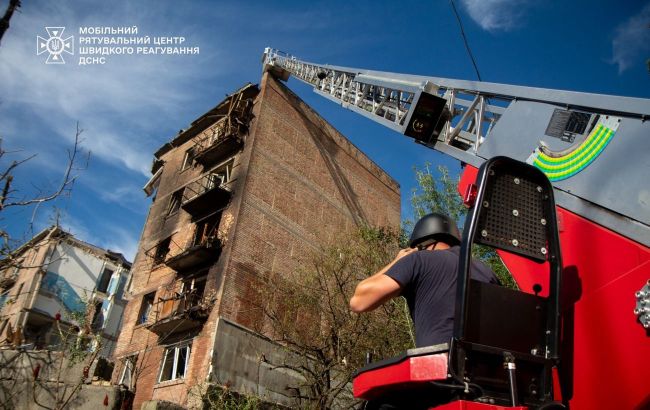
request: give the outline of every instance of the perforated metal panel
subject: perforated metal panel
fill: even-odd
[[[502,249],[528,257],[538,261],[546,261],[548,252],[547,243],[547,228],[548,222],[544,213],[544,202],[548,200],[548,193],[542,185],[528,179],[524,176],[501,170],[497,167],[492,167],[488,172],[488,177],[485,194],[482,203],[476,205],[481,207],[475,242]]]

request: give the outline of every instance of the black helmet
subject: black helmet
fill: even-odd
[[[413,248],[429,239],[440,240],[452,246],[461,244],[460,234],[455,221],[451,218],[445,215],[437,213],[431,213],[423,217],[416,223],[411,235],[409,242],[409,246]]]

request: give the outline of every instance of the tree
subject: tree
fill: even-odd
[[[11,409],[33,403],[42,408],[53,410],[62,410],[71,405],[78,396],[84,384],[89,380],[91,368],[95,362],[101,349],[101,337],[93,330],[92,321],[95,311],[95,304],[91,301],[84,301],[84,310],[65,312],[69,323],[63,324],[60,313],[56,315],[54,323],[58,338],[58,343],[54,348],[43,351],[28,350],[18,346],[11,350],[3,350],[4,355],[0,355],[0,367],[2,371],[2,383],[0,383],[0,409]],[[13,333],[10,326],[9,333]]]
[[[17,168],[34,158],[36,154],[20,159],[11,160],[9,164],[0,166],[0,213],[6,209],[20,207],[33,207],[31,219],[27,231],[30,237],[34,232],[33,225],[35,217],[41,205],[63,196],[69,196],[78,177],[77,172],[86,168],[90,157],[90,152],[85,152],[81,147],[82,140],[81,135],[83,131],[77,122],[74,142],[72,148],[68,150],[68,159],[61,179],[56,188],[48,190],[39,189],[33,196],[23,195],[16,187],[14,176]],[[13,240],[5,227],[0,226],[0,269],[6,269],[19,266],[19,261],[14,258],[14,252],[19,242]],[[5,150],[2,146],[2,139],[0,139],[0,163],[11,155],[15,155],[15,152]]]
[[[439,212],[450,216],[461,224],[467,213],[467,209],[458,193],[457,187],[460,180],[450,177],[448,169],[443,166],[438,166],[438,177],[431,172],[431,164],[426,162],[423,169],[415,168],[415,175],[419,186],[412,192],[412,203],[414,214],[417,219],[431,212]],[[472,250],[473,256],[481,260],[491,267],[503,285],[512,288],[517,288],[516,283],[494,249],[478,245],[473,245]],[[404,224],[407,230],[414,225],[414,221],[406,220]]]
[[[312,256],[310,265],[299,274],[300,278],[271,277],[263,288],[269,290],[260,295],[266,303],[260,306],[270,325],[272,338],[287,348],[287,357],[293,357],[282,363],[270,363],[275,369],[289,369],[299,374],[302,381],[292,388],[304,408],[325,409],[333,407],[353,407],[357,402],[350,395],[349,385],[356,370],[365,364],[366,352],[380,358],[394,356],[414,345],[408,310],[402,298],[392,300],[371,314],[357,314],[350,311],[348,304],[358,282],[376,271],[392,260],[398,249],[399,234],[383,229],[364,227],[350,235],[343,237],[336,246],[331,246]]]
[[[17,350],[12,359],[17,367],[10,368],[6,362],[0,368],[4,368],[3,376],[9,375],[15,386],[29,382],[34,395],[34,402],[45,408],[61,409],[67,406],[77,395],[86,379],[89,366],[95,360],[100,348],[86,316],[93,315],[86,310],[82,312],[69,312],[73,321],[77,324],[74,328],[60,325],[60,317],[55,319],[55,323],[59,338],[58,354],[47,351],[46,356],[40,353],[29,352],[22,349]],[[0,213],[10,208],[32,208],[32,216],[25,233],[33,236],[33,224],[37,213],[41,205],[70,194],[77,177],[76,171],[86,168],[90,153],[84,153],[80,146],[82,131],[77,124],[73,147],[68,152],[68,159],[60,182],[52,189],[38,189],[34,195],[23,195],[17,187],[14,176],[18,168],[35,157],[35,154],[21,159],[12,159],[17,152],[4,149],[0,138],[0,199]],[[13,275],[17,269],[33,267],[23,257],[25,251],[40,244],[30,241],[18,248],[20,242],[11,237],[5,226],[0,226],[0,296],[10,291],[13,281],[3,281]],[[16,395],[20,393],[20,389],[7,390],[3,383],[1,392],[0,407],[11,408]],[[19,325],[14,331],[9,323],[7,330],[9,342],[15,346],[22,345],[22,332]],[[36,361],[27,375],[20,366],[23,359]],[[71,377],[70,366],[75,366],[84,374],[75,375],[73,381],[63,382],[66,377]],[[48,379],[44,381],[41,367],[48,369]],[[47,399],[38,396],[43,391],[51,396]],[[40,400],[46,400],[47,404],[39,403]],[[95,348],[89,348],[89,342]]]
[[[10,0],[4,15],[0,21],[0,42],[3,37],[6,31],[10,25],[10,20],[14,12],[20,8],[21,4],[20,0]]]
[[[392,299],[370,314],[356,314],[349,311],[348,303],[358,282],[373,274],[392,260],[400,246],[405,246],[405,232],[394,232],[380,228],[364,227],[312,256],[309,266],[294,277],[270,276],[260,288],[258,308],[263,312],[268,324],[267,334],[287,349],[286,359],[281,363],[268,363],[277,369],[289,369],[300,375],[300,382],[291,387],[303,407],[318,409],[353,407],[358,404],[351,396],[349,388],[354,372],[365,364],[366,352],[371,353],[376,359],[394,356],[414,346],[413,329],[407,305],[403,298]],[[467,212],[457,192],[458,180],[451,177],[446,167],[439,167],[437,176],[431,172],[429,163],[422,169],[415,169],[419,188],[414,191],[412,200],[415,216],[420,217],[431,212],[443,212],[462,222]],[[489,264],[503,283],[510,287],[516,285],[492,248],[473,246],[475,256]],[[405,226],[412,226],[413,222],[406,220]]]

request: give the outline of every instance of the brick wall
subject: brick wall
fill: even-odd
[[[248,303],[255,298],[259,277],[271,274],[289,274],[297,271],[318,247],[329,243],[340,233],[351,230],[359,224],[398,227],[400,204],[398,185],[362,153],[283,85],[265,74],[253,108],[253,120],[242,151],[236,157],[233,169],[232,198],[222,217],[219,229],[223,244],[220,256],[208,270],[206,292],[215,290],[218,302],[200,331],[194,335],[188,373],[184,381],[156,384],[166,342],[137,322],[144,294],[155,291],[159,293],[178,278],[178,274],[163,264],[154,267],[149,250],[162,240],[172,236],[171,256],[179,252],[194,234],[195,225],[189,214],[182,210],[166,217],[171,194],[207,171],[199,165],[181,171],[182,160],[193,142],[175,140],[174,145],[159,157],[165,162],[160,184],[149,212],[134,265],[130,300],[124,314],[123,329],[118,341],[115,356],[116,360],[139,352],[146,369],[138,379],[134,409],[150,399],[164,399],[186,404],[188,389],[204,383],[212,365],[219,362],[213,357],[217,322],[223,317],[255,330],[263,329],[259,312]],[[117,382],[123,371],[119,363],[113,381]]]
[[[399,186],[369,159],[283,85],[265,74],[256,106],[256,123],[247,147],[250,155],[241,204],[239,208],[221,301],[220,312],[222,316],[253,329],[262,329],[260,311],[248,303],[256,297],[256,288],[259,277],[275,274],[285,275],[298,271],[308,258],[310,253],[331,242],[337,234],[348,231],[361,224],[398,228],[400,207]]]

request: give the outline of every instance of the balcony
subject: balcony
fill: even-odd
[[[174,292],[165,297],[160,297],[157,303],[155,303],[146,323],[146,327],[153,332],[159,335],[164,334],[168,334],[186,331],[201,326],[209,315],[211,303],[203,298],[202,290],[196,289],[192,289],[187,291],[179,293]]]
[[[209,237],[191,241],[190,245],[179,253],[165,260],[166,265],[178,272],[188,270],[193,267],[200,265],[215,259],[219,254],[221,250],[221,242],[215,237]]]
[[[212,211],[220,209],[226,206],[230,199],[231,194],[228,187],[226,174],[216,173],[210,173],[187,185],[184,190],[181,206],[184,210],[194,217],[200,216]]]
[[[243,140],[241,136],[246,129],[246,127],[235,120],[226,117],[217,123],[212,129],[210,134],[201,138],[197,138],[195,147],[196,153],[194,160],[201,165],[206,166],[216,163],[230,156],[241,148],[243,144]]]

